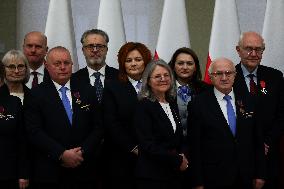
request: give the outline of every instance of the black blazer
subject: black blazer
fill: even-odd
[[[102,139],[102,131],[100,115],[98,108],[98,102],[88,94],[89,87],[83,85],[79,85],[71,79],[70,83],[72,96],[73,124],[71,125],[69,121],[63,105],[58,93],[52,81],[50,80],[42,83],[32,91],[30,97],[25,100],[25,119],[27,132],[33,148],[32,176],[35,181],[55,182],[65,177],[77,181],[92,180],[94,176],[93,174],[96,169],[94,168],[95,164],[96,152],[100,147]],[[84,161],[78,168],[70,169],[62,167],[58,157],[67,149],[75,148],[76,147],[82,147]]]
[[[26,137],[23,126],[22,105],[20,99],[16,97],[12,96],[6,94],[3,90],[5,91],[6,86],[2,86],[0,89],[0,146],[1,150],[0,157],[0,180],[11,180],[23,178],[28,179],[29,175],[27,149],[27,142]]]
[[[212,87],[211,89],[201,94],[194,99],[189,110],[189,114],[191,115],[188,120],[190,148],[190,165],[192,168],[192,179],[194,187],[199,185],[215,187],[232,186],[237,178],[247,183],[252,183],[253,178],[264,178],[264,156],[263,139],[260,127],[255,127],[253,123],[253,119],[250,113],[251,111],[247,105],[248,102],[243,99],[239,91],[235,91],[236,112],[237,116],[236,136],[233,136],[216,98]]]
[[[135,123],[138,140],[139,152],[137,163],[136,175],[138,178],[163,181],[168,181],[175,178],[177,175],[178,170],[182,162],[182,158],[179,154],[184,152],[181,152],[182,136],[182,131],[181,124],[178,113],[177,106],[175,103],[170,103],[171,110],[173,114],[176,125],[176,131],[174,132],[172,125],[166,114],[161,106],[158,101],[153,102],[147,99],[142,99],[144,100],[139,101],[135,115],[134,122]]]
[[[133,86],[129,81],[125,82],[114,80],[105,85],[104,92],[103,105],[103,109],[104,125],[106,130],[105,135],[105,140],[104,145],[106,157],[108,164],[108,173],[114,176],[118,175],[120,176],[131,177],[133,181],[135,163],[136,165],[136,156],[131,152],[135,147],[137,145],[137,141],[135,133],[135,128],[133,124],[133,119],[137,104],[137,94]]]
[[[74,78],[76,78],[76,80],[82,84],[90,84],[90,80],[87,67],[86,67],[79,70],[75,73],[73,75]],[[105,73],[105,79],[104,83],[105,83],[111,80],[117,80],[118,76],[118,70],[114,68],[107,65],[106,64]]]

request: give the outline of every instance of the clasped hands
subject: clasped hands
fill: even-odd
[[[182,162],[179,169],[181,170],[179,171],[185,171],[188,167],[188,163],[189,163],[187,159],[184,154],[180,154],[178,155],[182,156],[183,160],[182,158]]]
[[[69,168],[75,168],[79,166],[84,161],[83,154],[81,148],[82,147],[76,147],[76,148],[65,150],[62,155],[60,159],[61,159],[62,164],[60,164],[64,167]]]

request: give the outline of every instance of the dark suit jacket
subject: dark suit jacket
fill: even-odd
[[[23,124],[22,113],[22,105],[19,98],[13,96],[7,95],[6,91],[6,87],[5,85],[0,88],[0,146],[1,150],[0,157],[0,180],[13,180],[21,178],[29,179],[28,168],[28,163],[26,137],[24,130]]]
[[[105,85],[104,91],[103,106],[103,110],[104,124],[106,131],[104,147],[106,149],[104,150],[107,160],[108,174],[115,176],[126,177],[133,178],[128,181],[130,182],[134,177],[134,170],[136,162],[136,155],[131,152],[137,144],[134,125],[132,123],[138,100],[137,99],[137,94],[133,86],[129,81],[125,82],[114,80]]]
[[[245,98],[249,99],[250,105],[254,107],[256,123],[257,127],[262,127],[264,131],[265,143],[270,146],[269,151],[267,158],[269,160],[268,165],[268,177],[273,179],[277,178],[279,165],[278,166],[279,150],[279,140],[281,135],[283,135],[284,111],[284,85],[283,76],[282,72],[272,68],[263,65],[259,65],[257,71],[257,85],[258,91],[255,97],[251,96],[246,85],[240,63],[236,67],[237,73],[234,85],[234,89],[239,91],[243,94]],[[261,91],[262,89],[261,82],[265,84],[265,88],[268,94],[265,94]]]
[[[182,131],[181,124],[178,113],[177,106],[175,103],[170,103],[171,110],[173,114],[176,124],[176,131],[174,132],[172,125],[166,114],[161,106],[158,101],[153,102],[147,99],[144,99],[139,102],[135,116],[134,120],[136,128],[138,140],[139,152],[137,164],[136,175],[138,178],[162,181],[169,181],[177,177],[178,170],[182,162],[182,158],[179,154],[181,153],[182,135]]]
[[[52,81],[49,80],[40,84],[37,88],[33,89],[30,97],[25,100],[25,115],[26,127],[29,138],[33,146],[32,168],[33,178],[36,182],[40,181],[49,182],[56,182],[60,179],[65,178],[71,179],[74,181],[80,181],[91,180],[94,178],[93,174],[96,170],[95,165],[96,152],[101,144],[102,136],[102,130],[100,118],[100,114],[98,111],[98,104],[95,97],[94,98],[88,94],[90,88],[84,85],[80,86],[71,79],[70,83],[72,96],[73,124],[71,125],[69,121],[63,105],[58,93]],[[64,150],[82,146],[84,161],[79,167],[73,169],[62,167],[59,158],[64,151]]]
[[[190,153],[189,157],[191,161],[190,166],[192,166],[193,184],[195,186],[201,185],[213,187],[231,186],[235,183],[237,178],[238,178],[245,183],[251,183],[253,178],[264,178],[264,156],[263,139],[260,127],[254,127],[253,120],[250,114],[245,114],[251,112],[246,101],[241,98],[241,94],[237,91],[235,91],[236,112],[237,116],[236,136],[234,137],[222,112],[214,93],[213,88],[211,89],[201,94],[194,99],[189,110],[190,117],[189,118],[188,125],[189,129]]]
[[[85,68],[83,68],[79,70],[75,73],[73,75],[74,78],[76,78],[76,80],[82,84],[90,84],[90,81],[88,71],[86,66]],[[105,79],[104,83],[105,83],[111,80],[117,80],[118,76],[118,70],[114,68],[107,65],[106,64],[105,73]]]

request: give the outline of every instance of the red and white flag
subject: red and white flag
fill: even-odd
[[[77,54],[76,46],[74,29],[73,22],[71,5],[70,0],[50,0],[47,19],[45,31],[45,35],[47,36],[48,45],[49,49],[50,49],[56,46],[62,46],[66,48],[70,51],[72,60],[73,62],[73,69],[72,67],[73,72],[77,71],[79,68]]]
[[[212,60],[221,57],[225,57],[232,60],[236,65],[239,61],[238,55],[235,48],[238,42],[240,34],[240,29],[235,0],[216,0],[215,5],[212,25],[208,56],[204,79],[204,82],[211,83],[208,73],[208,69],[210,65]]]
[[[276,68],[280,70],[284,73],[284,63],[283,65],[284,55],[283,51],[284,47],[284,13],[284,1],[282,0],[267,0],[267,2],[264,22],[263,33],[262,33],[265,43],[266,49],[264,52],[262,62],[261,64]]]
[[[159,57],[167,62],[169,62],[173,53],[180,47],[190,47],[190,41],[189,36],[188,25],[184,0],[165,0],[164,3],[163,11],[157,43],[156,50],[158,57]]]
[[[97,28],[103,30],[108,34],[110,41],[108,45],[108,51],[106,59],[106,63],[110,66],[117,68],[118,68],[118,66],[117,55],[120,48],[126,41],[124,25],[123,19],[122,15],[121,4],[120,0],[101,0],[100,3],[99,13],[98,20]]]

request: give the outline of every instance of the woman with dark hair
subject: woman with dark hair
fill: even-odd
[[[118,81],[111,81],[105,85],[104,91],[103,106],[104,124],[106,129],[105,133],[104,154],[106,162],[105,164],[106,178],[106,188],[117,188],[132,189],[134,188],[135,180],[134,172],[139,146],[138,147],[135,132],[135,128],[133,124],[133,115],[138,101],[137,96],[141,87],[141,80],[142,74],[146,66],[151,61],[151,52],[144,44],[136,42],[128,42],[121,47],[118,53],[119,73],[119,77]]]
[[[24,97],[30,93],[30,90],[25,84],[29,79],[30,72],[28,64],[28,61],[25,56],[21,51],[17,50],[9,50],[4,56],[2,60],[4,67],[4,81],[6,85],[2,86],[2,91],[14,96],[20,98],[22,103],[23,103]]]
[[[137,133],[137,135],[139,150],[136,173],[137,179],[137,189],[154,189],[161,188],[165,189],[180,188],[181,184],[180,175],[181,172],[186,170],[188,166],[188,162],[182,150],[182,129],[175,100],[176,94],[175,83],[171,69],[163,60],[156,60],[147,65],[142,77],[142,88],[138,98],[140,99],[134,119]]]
[[[205,90],[209,86],[205,82],[201,81],[201,72],[200,67],[199,60],[195,52],[191,48],[183,47],[176,50],[171,59],[169,64],[174,73],[176,79],[177,101],[178,106],[182,124],[183,128],[183,135],[186,136],[187,134],[187,119],[188,115],[187,106],[190,101],[197,95]]]
[[[26,144],[23,125],[22,114],[22,107],[20,99],[16,97],[12,96],[7,92],[6,87],[4,91],[3,89],[5,85],[0,88],[0,147],[1,151],[0,156],[0,184],[1,188],[10,189],[16,189],[18,188],[23,189],[27,187],[29,183],[28,182],[27,155]],[[4,79],[4,65],[0,61],[0,80]]]

